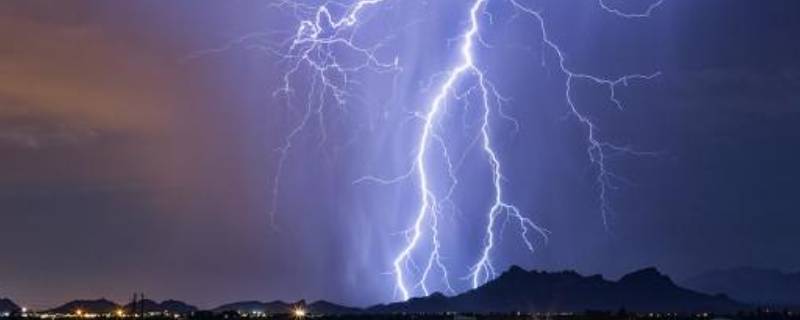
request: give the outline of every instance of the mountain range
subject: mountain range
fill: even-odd
[[[104,298],[103,299],[93,300],[74,300],[47,311],[51,313],[66,314],[76,313],[79,311],[84,313],[105,314],[114,313],[122,307],[111,301]]]
[[[736,300],[752,304],[774,306],[791,306],[800,307],[800,273],[785,273],[778,270],[743,267],[705,272],[681,281],[682,285],[695,290],[708,293],[723,293]]]
[[[668,277],[654,268],[648,268],[630,273],[615,281],[606,279],[599,275],[584,276],[572,271],[550,272],[528,271],[514,265],[498,277],[478,288],[453,296],[436,293],[426,297],[413,298],[404,302],[377,305],[363,309],[344,306],[325,301],[319,301],[308,304],[303,300],[292,303],[280,301],[263,302],[257,301],[246,301],[226,304],[211,310],[216,313],[231,312],[249,313],[258,312],[271,314],[289,313],[298,306],[313,314],[404,313],[476,312],[480,313],[533,312],[580,312],[588,310],[624,310],[636,312],[707,312],[730,313],[742,310],[750,310],[759,305],[800,307],[800,274],[787,274],[772,270],[745,268],[710,272],[682,281],[683,287],[676,284]],[[79,309],[88,313],[112,313],[122,309],[130,313],[131,305],[122,306],[105,299],[93,300],[76,300],[50,310],[55,313],[73,313]],[[196,307],[174,300],[168,300],[160,303],[150,300],[144,300],[145,312],[167,311],[178,315],[198,311]],[[0,313],[19,311],[19,307],[8,299],[0,299]]]
[[[710,312],[729,313],[748,308],[748,306],[734,301],[723,295],[713,296],[678,287],[671,279],[652,268],[643,269],[624,276],[618,281],[607,280],[599,275],[584,277],[573,271],[553,272],[526,271],[519,267],[514,266],[492,281],[476,289],[451,297],[438,293],[426,297],[416,298],[403,302],[371,307],[367,311],[373,313],[396,313],[400,312],[419,313],[448,312],[446,311],[483,313],[498,312],[580,312],[588,310],[617,310],[622,309],[639,312]]]
[[[132,312],[132,304],[122,306],[106,299],[100,299],[96,300],[75,300],[47,311],[51,313],[67,314],[74,313],[78,310],[86,313],[103,314],[115,313],[119,310],[126,312]],[[136,311],[139,312],[143,306],[144,312],[161,312],[165,311],[174,314],[184,314],[194,312],[198,310],[197,308],[180,301],[174,300],[167,300],[160,303],[146,299],[138,302]]]

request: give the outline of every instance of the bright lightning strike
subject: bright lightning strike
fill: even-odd
[[[423,232],[422,224],[429,214],[435,222],[439,213],[436,198],[429,187],[426,156],[434,129],[434,124],[446,101],[461,81],[469,77],[476,77],[483,114],[480,133],[482,147],[492,171],[493,202],[487,213],[484,245],[479,259],[471,268],[471,287],[476,288],[497,275],[491,258],[495,243],[495,226],[498,215],[505,214],[517,220],[521,231],[521,238],[528,249],[534,251],[534,246],[528,234],[532,229],[546,242],[548,238],[548,231],[523,215],[520,209],[505,199],[503,191],[503,175],[500,161],[492,143],[490,132],[491,99],[499,99],[499,95],[486,78],[485,74],[476,64],[474,53],[475,42],[480,42],[481,18],[488,0],[475,0],[470,8],[468,27],[461,36],[460,63],[448,71],[446,80],[441,84],[424,117],[424,124],[415,161],[421,202],[411,234],[410,240],[394,261],[394,270],[396,278],[396,286],[405,300],[411,296],[404,277],[406,266],[418,244]],[[557,44],[550,39],[543,16],[539,12],[524,6],[515,0],[509,0],[514,7],[535,18],[539,23],[542,40],[558,57],[559,69],[566,77],[565,99],[570,111],[587,130],[588,154],[590,160],[597,168],[598,173],[596,179],[599,187],[600,207],[603,223],[607,226],[607,217],[610,206],[606,196],[612,185],[613,174],[607,168],[605,161],[609,151],[640,154],[630,148],[613,145],[598,138],[596,125],[578,109],[571,96],[572,85],[575,80],[588,80],[600,85],[607,86],[610,93],[609,99],[621,110],[623,105],[616,95],[616,88],[620,85],[627,85],[630,80],[655,78],[660,73],[626,75],[616,79],[607,79],[571,71],[567,66],[565,56]],[[627,14],[611,8],[601,1],[601,8],[625,18],[644,17],[661,4],[660,0],[647,8],[647,12],[640,14]],[[435,223],[431,230],[434,243],[431,258],[440,256]],[[424,284],[431,270],[430,265],[422,271],[421,281],[424,294],[428,294]]]
[[[609,102],[623,110],[623,104],[617,96],[617,89],[633,81],[654,79],[659,73],[625,75],[617,78],[604,78],[571,70],[562,48],[549,36],[545,18],[541,12],[523,4],[521,0],[470,0],[467,12],[468,22],[458,36],[457,64],[435,75],[441,79],[428,103],[420,108],[415,117],[421,124],[415,144],[413,163],[405,174],[392,178],[368,176],[358,179],[355,183],[393,184],[413,180],[418,194],[419,203],[413,215],[413,223],[404,233],[405,241],[392,263],[395,290],[404,301],[418,294],[430,295],[429,286],[434,275],[441,276],[441,285],[450,293],[456,292],[450,281],[450,273],[443,260],[443,248],[440,240],[443,206],[452,203],[451,196],[459,180],[448,147],[451,143],[436,130],[449,101],[475,95],[482,110],[479,122],[479,131],[476,141],[480,147],[491,174],[491,203],[484,216],[483,241],[474,264],[463,269],[473,289],[496,277],[492,257],[497,245],[496,220],[503,216],[517,222],[522,243],[531,252],[536,248],[536,239],[547,242],[549,232],[524,215],[522,210],[509,201],[505,192],[502,162],[494,145],[491,126],[493,117],[509,120],[519,127],[518,122],[503,113],[500,105],[505,101],[488,78],[476,56],[477,46],[485,43],[481,38],[484,19],[494,19],[487,7],[488,2],[505,2],[521,13],[535,20],[543,44],[557,61],[557,69],[564,77],[564,98],[568,113],[584,127],[588,160],[595,167],[600,211],[603,223],[608,229],[608,216],[611,211],[608,195],[618,177],[609,170],[606,162],[610,154],[621,153],[636,155],[648,154],[603,140],[598,133],[598,127],[572,99],[573,85],[578,81],[585,81],[607,88]],[[393,0],[357,0],[349,4],[330,0],[321,5],[308,5],[296,0],[279,0],[275,6],[291,12],[297,17],[298,25],[287,41],[277,45],[254,44],[258,34],[248,35],[223,48],[207,51],[211,53],[242,44],[277,55],[288,66],[282,77],[282,87],[274,93],[285,97],[288,107],[295,107],[298,91],[305,91],[306,95],[300,98],[302,107],[300,119],[290,129],[278,149],[277,170],[273,180],[271,217],[274,222],[278,206],[282,172],[297,136],[315,122],[321,135],[320,144],[326,141],[325,114],[331,106],[346,107],[352,97],[352,88],[359,85],[358,77],[361,72],[396,73],[401,70],[398,57],[386,62],[375,53],[385,45],[380,42],[369,45],[357,42],[355,36],[371,9],[380,8]],[[598,0],[598,5],[603,11],[625,19],[648,18],[665,0],[656,0],[642,12],[625,12],[608,5],[606,0]],[[449,187],[443,195],[432,188],[436,174],[430,162],[431,156],[439,156],[446,166]],[[413,258],[420,255],[427,257],[423,265],[417,265]],[[421,253],[423,241],[429,251]],[[306,90],[296,89],[302,83]]]
[[[495,218],[500,211],[512,212],[521,219],[523,228],[523,237],[532,250],[532,246],[525,236],[528,224],[541,232],[542,236],[546,236],[545,231],[520,215],[518,208],[504,202],[500,180],[502,176],[500,165],[495,152],[492,148],[489,132],[489,117],[491,108],[489,104],[489,86],[482,71],[476,67],[473,52],[473,47],[479,35],[479,14],[487,0],[476,0],[468,12],[470,21],[468,30],[462,35],[462,43],[460,49],[460,56],[461,62],[447,73],[447,78],[439,88],[424,117],[424,124],[417,148],[415,163],[421,202],[414,225],[411,231],[412,236],[407,245],[394,260],[394,270],[396,277],[396,285],[405,301],[410,297],[410,293],[405,282],[404,271],[405,264],[409,261],[423,233],[422,224],[430,213],[435,221],[438,220],[437,200],[430,188],[426,158],[428,149],[434,134],[434,124],[447,98],[455,89],[459,81],[470,75],[477,77],[484,110],[484,116],[482,121],[481,132],[483,148],[489,159],[492,170],[495,195],[493,204],[489,213],[489,222],[487,226],[488,240],[482,258],[474,268],[473,286],[477,286],[479,273],[484,270],[490,270],[491,266],[488,256],[493,244],[493,229]],[[440,256],[435,223],[432,228],[434,245],[430,256]],[[423,287],[430,271],[430,267],[423,270],[421,283]]]
[[[483,112],[480,134],[483,148],[492,171],[492,180],[494,192],[493,202],[488,214],[488,221],[486,227],[486,245],[478,262],[473,268],[472,279],[473,288],[495,274],[489,257],[494,244],[494,228],[496,217],[503,212],[518,219],[522,230],[522,237],[526,245],[532,251],[534,247],[527,235],[530,228],[538,232],[543,238],[547,239],[547,231],[523,216],[518,208],[505,201],[503,193],[501,164],[493,147],[489,127],[491,111],[490,95],[498,96],[480,68],[475,65],[474,46],[480,36],[480,25],[479,18],[487,0],[476,0],[469,9],[469,27],[461,36],[460,56],[461,62],[447,73],[447,78],[439,88],[424,117],[424,126],[418,145],[418,150],[415,162],[421,201],[413,229],[411,239],[394,261],[397,288],[405,299],[411,297],[404,278],[404,265],[410,258],[422,234],[422,223],[430,213],[435,221],[438,215],[437,200],[429,188],[426,156],[434,129],[434,124],[446,101],[461,81],[468,77],[476,77]],[[426,268],[422,274],[422,284],[427,279],[430,269]],[[435,244],[431,256],[439,256],[439,246]],[[437,231],[434,224],[432,241],[437,242]]]

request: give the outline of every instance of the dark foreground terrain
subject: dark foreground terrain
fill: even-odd
[[[514,266],[481,287],[453,296],[437,293],[400,302],[376,305],[364,308],[351,307],[324,301],[307,303],[303,300],[294,302],[274,301],[264,302],[255,300],[235,302],[204,310],[178,300],[155,301],[146,299],[140,293],[140,299],[124,306],[106,299],[86,300],[74,300],[47,310],[26,310],[9,299],[0,299],[0,318],[23,318],[54,319],[67,318],[134,319],[232,319],[265,318],[280,320],[311,318],[318,319],[443,319],[466,320],[519,319],[794,319],[800,320],[800,306],[791,303],[796,300],[777,300],[773,297],[752,303],[740,302],[715,289],[708,289],[705,293],[680,286],[654,268],[647,268],[630,273],[617,280],[606,279],[599,275],[584,276],[572,271],[550,272],[530,271]],[[713,283],[742,282],[754,288],[730,291],[736,293],[756,290],[752,283],[771,285],[762,286],[767,293],[785,293],[774,283],[787,282],[782,288],[795,288],[796,282],[787,281],[764,281],[760,279],[776,277],[749,276],[753,281],[736,280],[743,276],[725,276],[726,281],[706,282]],[[786,297],[794,298],[790,293]]]
[[[248,317],[233,313],[226,313],[222,314],[207,312],[200,312],[190,315],[178,317],[146,317],[151,320],[173,320],[177,319],[198,320],[219,320],[254,319],[295,320],[305,319],[328,320],[440,320],[512,320],[535,319],[572,320],[627,320],[650,319],[684,319],[711,320],[715,319],[746,320],[800,320],[800,313],[794,313],[786,310],[776,311],[768,311],[740,312],[736,314],[726,315],[703,314],[689,315],[665,314],[634,314],[623,311],[611,312],[586,312],[578,314],[395,314],[391,315],[381,314],[335,315],[328,316],[320,315],[309,315],[302,317],[290,314],[279,314],[260,317]],[[27,320],[31,317],[12,317],[2,318],[12,320]],[[96,319],[125,319],[116,317],[99,317]]]

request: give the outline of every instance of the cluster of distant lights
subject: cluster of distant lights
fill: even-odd
[[[95,313],[87,312],[81,309],[76,309],[74,312],[65,314],[61,313],[39,312],[35,312],[23,307],[21,310],[20,316],[24,318],[54,319],[59,318],[84,318],[88,319],[99,318],[138,318],[142,316],[137,313],[126,313],[124,309],[118,309],[110,313]],[[178,314],[172,314],[166,311],[162,312],[147,312],[144,317],[171,317],[176,319],[182,317]],[[5,317],[12,317],[11,313],[8,312],[4,313],[0,313],[0,316]]]
[[[22,308],[20,316],[24,318],[54,319],[61,318],[83,318],[87,319],[100,318],[138,318],[142,316],[137,313],[126,313],[124,309],[118,309],[111,313],[93,313],[87,312],[81,309],[76,309],[74,312],[66,314],[42,312],[41,313],[31,311],[26,308]],[[300,319],[309,317],[308,311],[300,306],[291,310],[290,315],[295,319]],[[178,314],[173,314],[166,311],[162,312],[147,312],[144,317],[171,317],[177,319],[182,317]],[[259,318],[268,317],[270,314],[263,311],[253,311],[249,313],[240,313],[240,316],[247,317],[252,317]],[[11,312],[0,313],[0,317],[11,317],[12,313]]]
[[[238,311],[239,316],[245,318],[264,318],[272,316],[274,314],[261,310],[255,310],[248,312]],[[289,315],[294,319],[301,319],[313,316],[309,311],[301,307],[297,307],[290,310]]]
[[[261,310],[254,310],[250,312],[244,312],[240,311],[238,312],[239,316],[246,318],[260,318],[269,317],[271,314]],[[308,310],[301,307],[298,307],[291,309],[289,314],[292,318],[297,319],[301,319],[312,316],[311,315]]]

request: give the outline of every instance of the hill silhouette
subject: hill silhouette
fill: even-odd
[[[49,310],[50,313],[65,314],[75,314],[79,310],[84,313],[101,314],[108,314],[113,313],[122,308],[121,306],[104,298],[96,300],[76,300],[68,302],[58,307]]]
[[[22,310],[21,309],[21,308],[10,299],[6,298],[2,298],[1,300],[0,298],[0,313],[16,313]]]
[[[168,300],[162,301],[160,305],[162,310],[168,311],[174,314],[186,314],[198,311],[198,309],[196,306],[190,305],[182,301],[176,300],[172,300]]]
[[[737,300],[753,304],[779,306],[800,306],[800,273],[786,273],[772,269],[764,269],[744,267],[730,269],[709,271],[687,279],[681,282],[687,287],[706,293],[723,293]]]
[[[110,314],[121,310],[127,313],[133,311],[131,303],[122,306],[112,301],[103,298],[95,300],[76,300],[68,302],[58,307],[48,310],[49,313],[68,314],[74,314],[79,310],[84,313],[99,314]],[[185,303],[177,300],[166,300],[160,303],[148,299],[137,301],[136,312],[140,312],[143,304],[145,312],[168,312],[172,314],[186,314],[198,311],[197,307]]]
[[[553,272],[526,271],[519,267],[514,266],[497,278],[476,289],[451,297],[437,293],[427,297],[415,298],[405,302],[374,306],[367,310],[371,313],[395,313],[400,312],[417,313],[446,312],[450,311],[461,312],[491,313],[498,312],[581,312],[587,310],[614,310],[623,309],[640,312],[719,312],[728,313],[747,308],[747,306],[723,296],[714,296],[693,291],[679,287],[673,283],[671,279],[654,268],[643,269],[624,276],[618,281],[609,281],[598,275],[585,277],[573,271]]]

